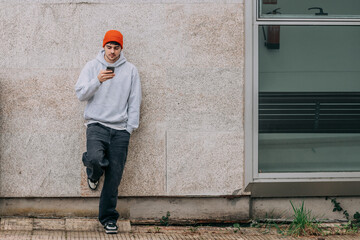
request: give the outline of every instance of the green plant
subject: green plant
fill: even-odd
[[[355,222],[360,223],[360,213],[358,212],[357,211],[354,215],[354,221],[357,221]]]
[[[342,228],[346,231],[344,232],[349,233],[354,232],[354,230],[355,230],[353,225],[351,221],[346,222],[348,223],[342,225]]]
[[[236,232],[240,231],[240,224],[236,223],[234,225],[233,223],[234,233],[238,233]]]
[[[196,233],[197,232],[199,227],[197,226],[191,226],[189,229],[190,232],[192,233]]]
[[[161,228],[157,226],[154,227],[155,233],[160,233]]]
[[[169,221],[170,213],[171,212],[167,211],[166,216],[162,216],[162,218],[160,220],[160,224],[164,226],[169,226]]]
[[[349,220],[349,213],[341,207],[339,202],[336,201],[336,198],[330,198],[326,197],[326,200],[329,199],[331,200],[331,204],[332,202],[334,206],[333,211],[334,212],[338,211],[339,212],[343,212],[344,217],[348,220]]]
[[[334,205],[333,212],[339,211],[337,212],[342,212],[344,216],[347,220],[348,221],[346,224],[342,225],[343,229],[345,229],[346,233],[355,233],[359,232],[360,228],[360,213],[358,212],[356,212],[353,216],[353,220],[351,220],[349,215],[348,211],[344,209],[341,207],[339,202],[337,202],[336,198],[330,198],[326,197],[325,199],[327,200],[330,199],[332,204]]]
[[[294,212],[294,216],[293,214],[294,219],[284,233],[286,233],[286,235],[297,236],[322,235],[322,230],[320,227],[320,223],[311,215],[311,211],[304,208],[304,201],[302,201],[302,203],[300,207],[295,207],[293,203],[290,201],[292,208]]]

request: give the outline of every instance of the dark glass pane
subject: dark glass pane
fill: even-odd
[[[360,54],[360,26],[259,26],[259,33],[259,172],[323,172],[360,171]]]

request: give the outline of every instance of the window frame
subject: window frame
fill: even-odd
[[[360,19],[337,19],[333,18],[321,19],[287,19],[261,18],[258,9],[259,0],[245,0],[245,82],[244,91],[245,109],[244,113],[245,159],[244,177],[245,191],[251,191],[251,185],[255,183],[288,183],[301,182],[305,183],[318,182],[360,182],[360,172],[311,172],[289,173],[259,173],[258,170],[258,81],[258,43],[259,39],[258,32],[259,25],[285,25],[294,26],[298,25],[311,26],[360,26]]]

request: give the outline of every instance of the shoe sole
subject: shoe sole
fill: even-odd
[[[98,188],[97,187],[93,188],[89,186],[90,189],[94,191]]]
[[[106,234],[117,234],[117,230],[105,230]]]
[[[99,184],[100,183],[94,184],[96,185],[95,188],[92,188],[89,183],[89,180],[87,180],[88,182],[88,186],[91,190],[95,191],[97,188]]]

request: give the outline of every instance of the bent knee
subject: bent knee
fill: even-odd
[[[94,165],[100,165],[100,162],[102,162],[104,158],[104,153],[101,151],[98,151],[94,152],[88,152],[84,155],[86,159],[86,161]]]

